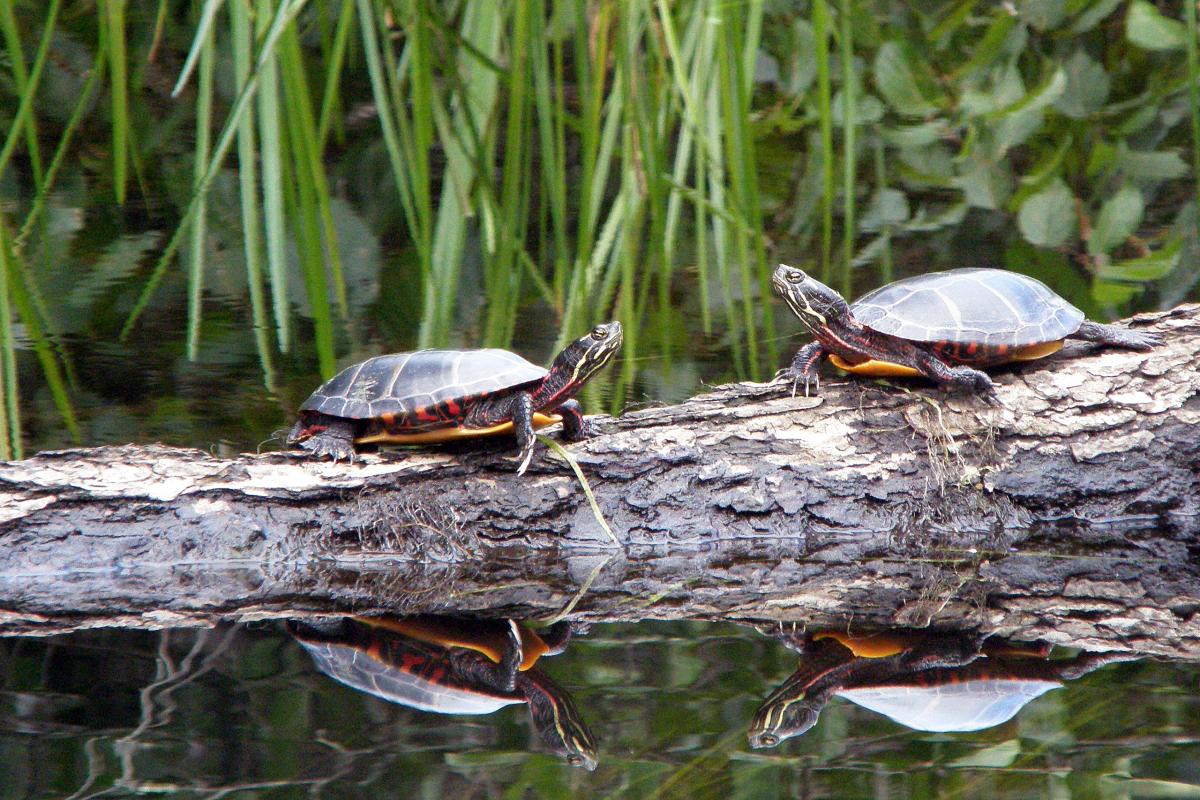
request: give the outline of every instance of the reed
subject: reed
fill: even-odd
[[[1196,6],[1194,2],[1183,2],[1183,8],[1187,32],[1186,39],[1186,48],[1188,100],[1192,146],[1192,169],[1193,177],[1200,173],[1200,60],[1197,53],[1197,38],[1200,34],[1200,27],[1198,27]],[[1200,180],[1195,180],[1195,212],[1193,222],[1196,237],[1200,240]]]

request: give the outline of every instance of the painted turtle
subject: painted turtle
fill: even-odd
[[[796,672],[768,697],[756,714],[749,730],[749,741],[754,748],[772,747],[813,727],[826,703],[836,695],[918,731],[959,732],[979,730],[1006,722],[1037,697],[1106,664],[1136,658],[1124,653],[1082,653],[1070,660],[1046,660],[1050,648],[987,641],[981,648],[976,639],[959,636],[884,637],[895,645],[881,649],[878,642],[828,632],[809,638]]]
[[[572,765],[595,770],[598,752],[590,733],[567,693],[534,665],[541,656],[557,654],[564,649],[572,631],[568,623],[560,621],[542,636],[511,620],[501,621],[471,620],[427,615],[412,617],[344,618],[323,622],[289,620],[288,629],[312,657],[319,670],[350,687],[417,710],[446,714],[489,714],[507,705],[527,703],[535,727],[548,746]]]
[[[772,285],[817,340],[801,348],[784,374],[793,380],[793,392],[802,381],[807,395],[811,383],[819,387],[818,363],[826,354],[837,367],[858,374],[890,376],[922,375],[941,384],[992,395],[995,384],[978,367],[1041,358],[1059,350],[1067,337],[1113,346],[1146,350],[1162,342],[1158,335],[1085,320],[1082,312],[1035,279],[1006,270],[965,268],[916,276],[877,288],[850,305],[837,292],[796,268],[780,264],[773,274]]]
[[[515,354],[501,349],[457,351],[431,350],[378,356],[348,367],[315,390],[300,408],[300,418],[288,433],[287,442],[317,455],[353,460],[356,445],[377,443],[418,444],[514,432],[521,450],[518,474],[523,474],[532,459],[535,428],[562,421],[567,441],[584,440],[593,434],[574,396],[585,382],[609,361],[622,345],[622,330],[619,321],[602,324],[568,346],[556,358],[548,371]]]

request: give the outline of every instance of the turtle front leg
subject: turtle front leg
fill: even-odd
[[[318,414],[315,418],[299,420],[288,434],[287,443],[307,451],[318,457],[330,457],[335,462],[345,459],[352,463],[355,459],[354,441],[356,425],[353,421]]]
[[[814,341],[803,347],[798,351],[789,367],[781,371],[781,377],[792,379],[792,397],[796,396],[799,383],[803,381],[806,398],[810,393],[810,383],[816,390],[820,389],[819,369],[820,361],[828,352],[819,341]]]
[[[492,689],[504,694],[512,694],[516,688],[520,667],[524,659],[524,655],[519,626],[514,620],[506,620],[507,628],[504,641],[500,652],[500,661],[496,663],[474,651],[462,649],[452,649],[450,657],[464,674]]]
[[[590,626],[582,623],[572,623],[566,620],[560,620],[552,625],[547,629],[538,634],[547,648],[546,655],[556,655],[562,653],[573,636],[585,633]]]
[[[517,471],[517,475],[523,475],[531,462],[535,440],[533,421],[533,404],[531,395],[522,391],[514,396],[512,407],[512,421],[516,438],[519,446],[519,465]]]
[[[1113,325],[1103,324],[1085,320],[1077,331],[1069,337],[1105,345],[1145,351],[1162,344],[1162,338],[1156,334],[1144,331],[1139,331]]]
[[[572,398],[559,405],[556,412],[562,416],[563,428],[563,437],[566,441],[573,442],[585,440],[595,435],[596,431],[594,425],[586,420],[583,415],[582,408],[578,400]]]

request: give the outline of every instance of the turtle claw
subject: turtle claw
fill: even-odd
[[[515,473],[519,476],[523,476],[531,462],[533,451],[532,443],[524,450],[518,467]]]

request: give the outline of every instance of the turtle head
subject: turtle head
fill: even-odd
[[[789,307],[809,330],[815,333],[849,313],[849,305],[839,293],[801,270],[781,263],[773,273],[772,283],[777,293],[781,295]]]
[[[816,724],[823,704],[812,701],[802,693],[787,692],[783,691],[786,686],[772,694],[756,713],[748,730],[749,744],[756,749],[775,747],[787,739],[805,733]]]
[[[566,392],[572,392],[576,390],[609,362],[620,349],[623,337],[621,324],[616,320],[606,324],[598,324],[587,334],[568,345],[555,359],[553,370],[560,371],[566,378]]]
[[[532,720],[542,739],[556,754],[564,758],[569,765],[594,771],[598,763],[598,750],[590,731],[577,710],[570,696],[547,676],[535,668],[524,673],[518,688],[525,692]]]
[[[567,732],[567,737],[562,740],[564,757],[570,766],[583,768],[590,772],[595,770],[598,764],[598,754],[596,746],[589,732],[585,727],[580,726]]]

